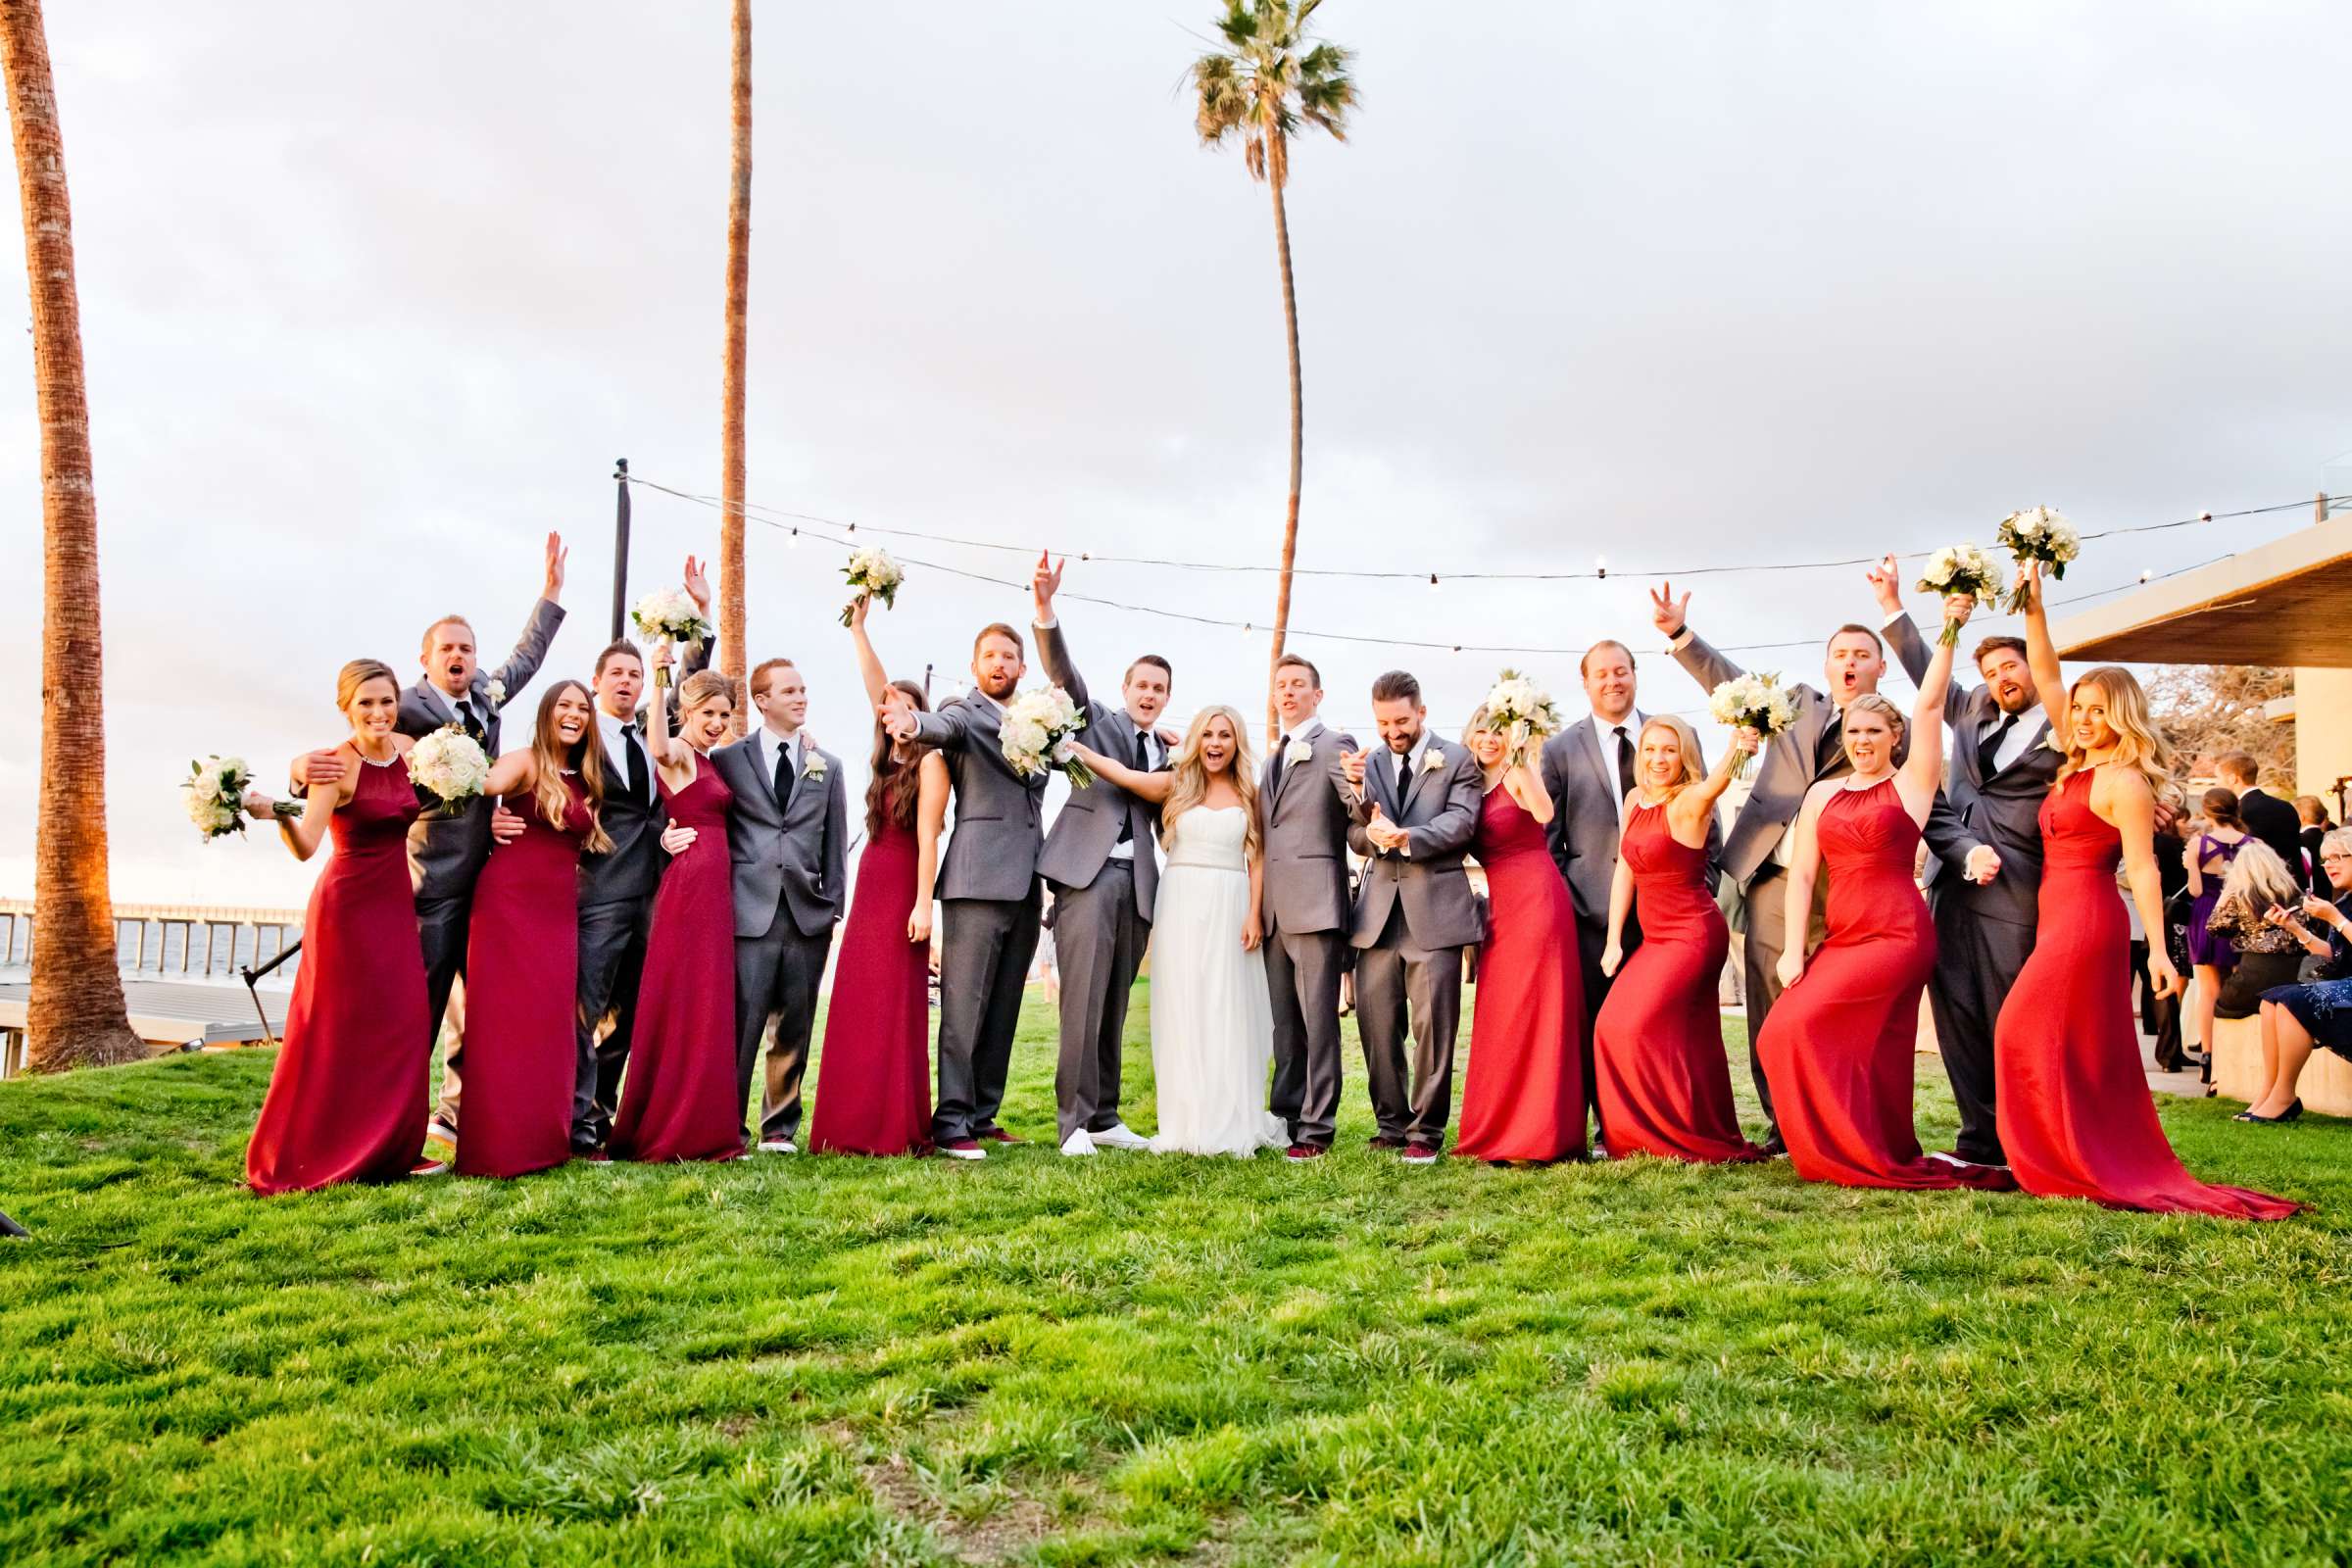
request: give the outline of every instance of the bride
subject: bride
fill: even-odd
[[[1280,1148],[1287,1142],[1284,1123],[1265,1109],[1272,1046],[1272,1016],[1260,942],[1262,850],[1254,768],[1246,745],[1244,719],[1231,707],[1215,706],[1197,713],[1168,770],[1143,773],[1081,746],[1073,749],[1097,774],[1147,801],[1162,804],[1161,841],[1166,855],[1154,907],[1150,1011],[1159,1131],[1150,1142],[1153,1152],[1249,1156],[1260,1148]]]

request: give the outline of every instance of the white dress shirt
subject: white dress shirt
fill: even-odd
[[[788,738],[778,735],[763,723],[756,733],[763,777],[772,781],[776,775],[777,755],[780,747],[790,752],[793,776],[799,778],[805,769],[801,732],[797,730]]]
[[[1156,735],[1139,724],[1138,733],[1144,745],[1148,771],[1154,769],[1165,760],[1164,751]],[[1108,855],[1108,859],[1130,861],[1135,858],[1138,839],[1132,835],[1126,840],[1115,843]],[[1133,765],[1133,758],[1118,758],[1122,763]]]
[[[620,792],[628,789],[630,775],[627,762],[631,741],[623,730],[633,722],[633,718],[614,717],[600,706],[596,710],[598,729],[614,784]],[[651,755],[646,752],[646,769],[650,787],[653,771]]]
[[[1597,749],[1605,769],[1612,781],[1616,780],[1617,731],[1622,728],[1630,745],[1637,747],[1634,768],[1637,786],[1641,782],[1638,751],[1639,737],[1645,718],[1638,710],[1630,710],[1621,724],[1613,724],[1595,712],[1589,717]],[[1621,830],[1624,823],[1626,805],[1625,798],[1612,790]]]
[[[2030,710],[2017,716],[1994,753],[1995,771],[2004,770],[2020,760],[2036,740],[2040,724],[2038,716]],[[1971,745],[1980,745],[1989,726],[1999,724],[2005,716],[1996,710],[1986,727],[1981,727],[1971,739]]]

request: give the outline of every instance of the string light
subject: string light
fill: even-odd
[[[1439,576],[1434,572],[1429,575],[1428,584],[1431,591],[1435,592],[1439,590],[1441,585]]]
[[[1596,580],[1605,580],[1607,576],[1607,568],[1605,556],[1596,556],[1594,564],[1594,573]]]

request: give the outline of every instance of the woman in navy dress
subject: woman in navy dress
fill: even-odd
[[[281,835],[299,859],[308,860],[330,835],[335,851],[314,888],[303,928],[303,950],[279,1054],[246,1155],[247,1182],[265,1196],[345,1182],[389,1182],[411,1174],[423,1144],[430,1055],[425,980],[407,854],[407,831],[420,808],[405,762],[412,739],[395,732],[400,685],[389,665],[366,659],[344,665],[338,680],[338,702],[353,731],[340,750],[349,760],[339,783],[312,787],[300,818],[280,821]],[[268,796],[248,792],[248,813],[265,820],[274,815]]]
[[[2305,897],[2298,911],[2275,910],[2268,917],[2296,936],[2309,953],[2297,984],[2265,990],[2259,1004],[2269,1089],[2235,1119],[2269,1125],[2296,1120],[2303,1111],[2296,1085],[2314,1048],[2325,1048],[2352,1059],[2352,830],[2334,829],[2324,835],[2317,856],[2329,887],[2342,890],[2332,899]]]
[[[570,1106],[575,1079],[578,858],[611,847],[597,817],[604,794],[601,746],[595,735],[593,699],[581,682],[565,679],[542,696],[529,747],[509,753],[493,765],[485,790],[525,820],[522,835],[494,849],[477,881],[469,923],[466,1122],[456,1157],[460,1174],[512,1178],[564,1163],[569,1156]]]

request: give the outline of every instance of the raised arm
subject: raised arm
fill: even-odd
[[[1712,691],[1718,685],[1740,676],[1744,671],[1690,629],[1687,616],[1691,594],[1673,595],[1670,581],[1651,593],[1653,624],[1667,640],[1671,655],[1704,690]]]
[[[690,750],[671,734],[673,704],[666,702],[650,704],[646,726],[647,749],[657,767],[666,771],[683,768],[687,760],[684,754]],[[667,645],[660,645],[652,658],[658,669],[668,667],[674,661],[673,651]]]
[[[545,546],[545,573],[541,597],[532,606],[525,626],[504,664],[486,674],[503,689],[502,703],[511,702],[540,669],[553,640],[565,615],[560,602],[568,555],[559,533],[549,532]]]
[[[1666,807],[1667,823],[1676,842],[1687,848],[1704,848],[1709,841],[1716,806],[1727,789],[1741,759],[1755,755],[1762,745],[1754,731],[1741,727],[1735,730],[1731,741],[1722,750],[1715,765],[1699,783],[1683,789]]]
[[[1092,703],[1086,683],[1071,660],[1058,623],[1054,600],[1067,563],[1055,565],[1043,551],[1033,573],[1034,628],[1037,636],[1040,658],[1052,682],[1066,694],[1081,712],[1089,711]]]
[[[1922,681],[1932,659],[1915,623],[1902,605],[1900,597],[1900,574],[1896,558],[1887,554],[1866,576],[1882,612],[1885,640],[1892,647],[1897,659],[1915,685]]]
[[[1943,763],[1942,748],[1944,706],[1957,645],[1939,639],[1918,687],[1908,750],[1897,787],[1915,821],[1925,823],[1939,789]]]
[[[2049,720],[2051,738],[2063,749],[2072,735],[2071,698],[2047,622],[2039,561],[2031,561],[2020,565],[2020,581],[2028,596],[2024,612],[2029,662],[2042,707]]]
[[[1173,790],[1175,776],[1172,770],[1163,769],[1151,772],[1142,772],[1073,739],[1070,744],[1073,751],[1097,776],[1153,805],[1164,804]]]
[[[891,688],[886,669],[872,646],[866,628],[867,613],[870,606],[870,596],[861,594],[853,603],[850,610],[850,624],[858,663],[870,703],[879,709],[887,702]]]
[[[1794,985],[1802,975],[1806,958],[1805,947],[1820,863],[1817,825],[1822,809],[1832,792],[1841,786],[1835,780],[1815,785],[1809,790],[1792,832],[1794,838],[1784,882],[1786,945],[1777,968],[1784,988]]]

